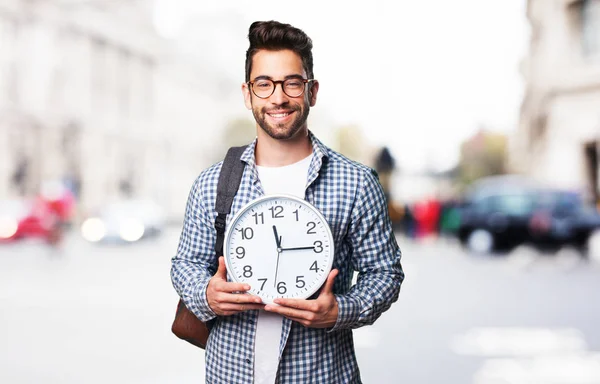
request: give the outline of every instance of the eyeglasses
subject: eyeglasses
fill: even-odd
[[[284,80],[275,81],[268,79],[261,79],[248,82],[249,85],[256,96],[262,99],[269,98],[274,92],[277,84],[281,84],[284,93],[289,97],[295,98],[301,96],[305,90],[305,84],[315,81],[315,79],[291,78]]]

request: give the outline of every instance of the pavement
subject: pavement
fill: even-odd
[[[355,330],[355,345],[364,383],[455,384],[600,384],[600,263],[584,260],[567,248],[553,254],[544,254],[528,248],[520,248],[507,255],[474,255],[467,253],[453,241],[432,241],[415,242],[399,235],[398,240],[403,252],[403,266],[407,276],[398,301],[374,325]],[[178,228],[171,228],[160,238],[127,245],[98,245],[86,243],[73,231],[58,250],[41,242],[28,241],[0,245],[0,383],[204,383],[204,352],[172,336],[170,329],[177,301],[169,276],[170,259],[177,247]]]

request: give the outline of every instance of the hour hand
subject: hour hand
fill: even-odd
[[[277,230],[275,225],[273,225],[273,230],[276,242],[276,244],[278,249],[281,249],[281,237],[278,236]]]

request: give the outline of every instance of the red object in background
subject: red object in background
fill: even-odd
[[[0,236],[0,241],[10,241],[22,238],[35,237],[50,240],[52,230],[56,223],[56,217],[42,200],[36,200],[34,201],[20,201],[4,202],[3,205],[8,207],[7,212],[0,212],[0,216],[2,216],[2,226]]]
[[[60,198],[53,200],[42,199],[52,213],[54,213],[61,222],[68,222],[71,220],[75,201],[73,195],[69,192],[64,194]]]
[[[0,242],[4,242],[24,238],[41,238],[52,244],[60,242],[64,228],[64,224],[71,220],[75,201],[73,195],[68,191],[52,199],[40,195],[29,201],[14,201],[0,202],[0,211]]]
[[[435,199],[428,199],[415,203],[414,208],[414,216],[416,223],[416,234],[417,238],[425,237],[431,235],[437,234],[438,225],[441,208],[441,205],[439,201]]]

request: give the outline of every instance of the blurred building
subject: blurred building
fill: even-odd
[[[585,191],[590,200],[598,201],[599,193],[600,111],[600,0],[528,0],[527,14],[531,27],[531,37],[529,55],[523,63],[523,70],[526,83],[526,91],[521,110],[520,126],[511,144],[511,169],[523,172],[552,185]]]
[[[463,185],[467,185],[478,179],[489,176],[504,174],[506,170],[506,154],[507,138],[504,134],[496,132],[481,127],[473,135],[465,140],[461,145],[459,162],[457,172],[458,181]]]
[[[78,193],[83,213],[108,201],[124,198],[151,198],[165,207],[172,217],[178,217],[183,211],[190,186],[200,170],[210,163],[219,126],[224,125],[217,111],[223,110],[214,94],[221,81],[204,68],[199,68],[172,44],[159,36],[153,27],[153,2],[140,0],[0,0],[0,199],[35,194],[45,180],[64,180]]]

